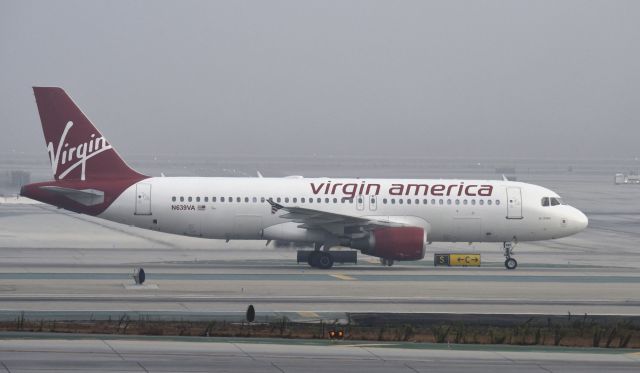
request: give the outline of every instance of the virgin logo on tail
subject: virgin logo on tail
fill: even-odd
[[[51,162],[53,174],[59,179],[63,179],[72,171],[81,166],[81,180],[85,180],[85,173],[87,160],[107,150],[112,149],[112,147],[103,136],[98,137],[94,134],[91,134],[91,140],[71,147],[66,141],[67,135],[73,125],[73,121],[68,121],[57,145],[52,142],[48,143],[47,148]],[[63,166],[69,164],[65,170],[58,175],[57,174],[58,167]]]

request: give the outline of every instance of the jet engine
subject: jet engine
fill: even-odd
[[[425,257],[425,253],[426,237],[424,229],[419,227],[392,227],[388,228],[381,228],[375,229],[367,233],[365,237],[351,240],[349,246],[360,250],[365,254],[389,260],[419,260]]]

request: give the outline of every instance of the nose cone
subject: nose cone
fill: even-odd
[[[574,220],[575,224],[576,233],[581,231],[585,229],[588,225],[588,217],[578,209],[575,209],[573,220]]]

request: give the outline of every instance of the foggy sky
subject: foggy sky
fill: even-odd
[[[204,154],[404,156],[434,157],[625,158],[640,156],[640,1],[632,1],[218,1],[1,1],[0,9],[0,155],[10,151],[47,154],[31,86],[62,86],[122,155],[149,154]]]

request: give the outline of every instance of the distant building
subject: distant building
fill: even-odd
[[[616,185],[625,184],[640,184],[640,175],[634,174],[628,174],[618,173],[616,174],[615,175],[614,182]]]

